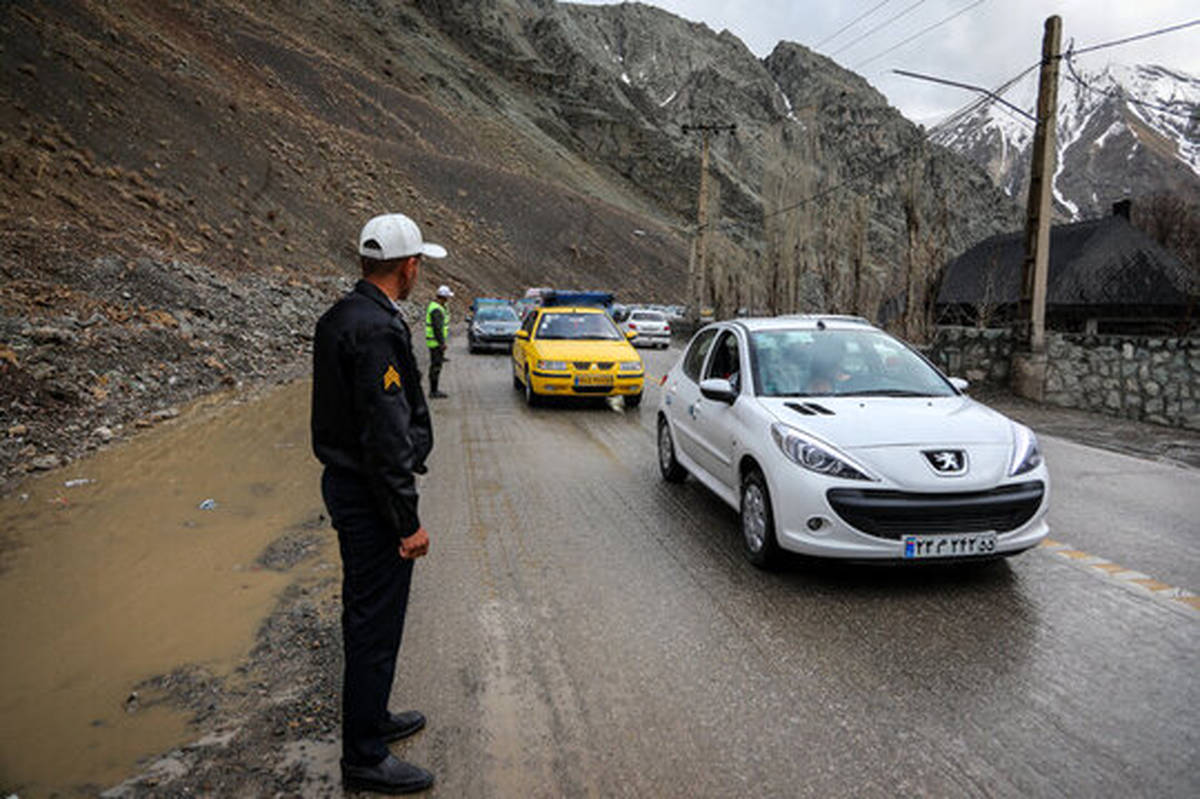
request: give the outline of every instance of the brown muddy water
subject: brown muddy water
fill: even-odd
[[[282,386],[249,403],[212,398],[131,441],[25,483],[14,495],[0,499],[0,535],[4,540],[0,598],[0,787],[19,787],[21,796],[92,790],[117,783],[132,772],[138,760],[188,741],[187,712],[155,703],[144,689],[136,704],[126,702],[139,683],[187,665],[224,677],[251,650],[257,629],[291,576],[258,567],[254,562],[272,540],[320,512],[319,467],[310,454],[308,431],[309,382]],[[63,483],[80,478],[94,481],[69,488]],[[198,508],[209,497],[217,503],[212,511]]]

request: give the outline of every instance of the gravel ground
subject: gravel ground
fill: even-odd
[[[232,276],[190,262],[103,257],[62,267],[64,274],[34,276],[33,268],[0,290],[0,492],[10,493],[28,472],[56,468],[136,431],[178,415],[180,405],[212,392],[281,382],[308,372],[313,324],[330,303],[353,286],[353,277],[313,277],[306,281],[258,276]],[[416,319],[420,310],[409,304],[405,314]]]

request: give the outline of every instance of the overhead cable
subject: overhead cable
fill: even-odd
[[[1200,112],[1182,112],[1170,107],[1137,99],[1123,92],[1116,92],[1108,91],[1092,86],[1079,75],[1075,68],[1072,57],[1074,53],[1069,50],[1064,56],[1064,60],[1068,67],[1069,73],[1068,78],[1080,86],[1089,91],[1103,96],[1115,98],[1139,106],[1156,110],[1162,113],[1190,120],[1200,120]]]
[[[1035,63],[990,91],[984,91],[988,96],[975,101],[959,111],[954,113],[919,137],[915,141],[895,152],[876,161],[836,183],[799,200],[789,205],[764,214],[763,220],[796,210],[814,201],[821,199],[842,189],[857,180],[877,170],[888,166],[930,142],[934,130],[959,119],[1011,89],[1019,80],[1040,65]]]
[[[1155,30],[1144,33],[1075,50],[1072,55],[1077,55],[1108,48],[1180,30],[1200,24],[1200,18],[1191,21],[1170,27]],[[1062,58],[1064,54],[1059,54],[1057,58]]]
[[[835,38],[848,29],[883,6],[892,1],[890,0],[883,0],[865,12],[856,17],[842,27],[813,46],[814,50],[818,49],[828,42]]]
[[[987,0],[976,0],[969,5],[912,35],[898,43],[871,57],[855,65],[852,69],[857,70],[890,53],[963,14]]]
[[[994,102],[1000,103],[1036,123],[1037,118],[1015,105],[1005,100],[1000,96],[983,87],[973,85],[899,69],[893,69],[892,72],[904,76],[979,92],[985,95]]]
[[[907,14],[928,0],[917,0],[915,2],[901,11],[847,43],[838,49],[829,54],[831,57],[845,50],[889,25]]]

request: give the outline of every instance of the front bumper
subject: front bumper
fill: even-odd
[[[778,543],[784,549],[805,555],[853,560],[917,562],[905,556],[905,535],[933,536],[996,532],[996,547],[991,556],[1014,554],[1034,546],[1048,536],[1049,481],[1043,467],[1019,478],[1011,478],[987,491],[937,494],[909,492],[873,484],[825,478],[811,473],[796,474],[797,465],[787,462],[775,473],[788,484],[771,487]],[[944,562],[941,558],[919,559],[919,562]],[[821,521],[815,532],[809,525],[810,520]]]
[[[469,345],[479,349],[485,349],[510,350],[515,339],[514,335],[499,335],[469,334],[468,339]]]
[[[580,376],[574,373],[566,373],[534,371],[530,376],[533,391],[538,394],[549,396],[604,396],[641,394],[644,386],[644,372],[624,373],[615,371],[611,373],[611,381],[602,384],[581,386],[576,384],[576,378]],[[597,372],[588,372],[587,377],[595,377]]]

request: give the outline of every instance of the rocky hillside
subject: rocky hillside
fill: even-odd
[[[575,7],[544,0],[75,0],[19,0],[0,4],[0,237],[0,466],[9,475],[59,462],[206,391],[303,369],[313,319],[354,273],[354,238],[363,220],[381,210],[405,210],[452,255],[428,265],[416,300],[444,281],[464,294],[517,291],[530,283],[613,288],[621,298],[683,301],[699,173],[699,139],[682,131],[684,123],[732,123],[737,132],[714,137],[708,298],[721,311],[817,308],[868,313],[921,296],[941,260],[985,235],[1015,226],[1016,211],[977,168],[928,142],[860,78],[797,45],[781,44],[768,59],[757,59],[737,38],[638,4]]]
[[[972,165],[924,142],[922,131],[906,120],[860,77],[801,46],[782,42],[767,59],[757,59],[738,38],[637,3],[602,6],[557,5],[547,0],[415,0],[452,38],[479,55],[495,74],[537,96],[536,124],[573,152],[623,178],[681,219],[694,218],[699,168],[699,138],[682,130],[685,124],[737,124],[736,132],[712,137],[720,221],[714,228],[737,246],[721,251],[724,261],[737,261],[733,248],[749,255],[742,268],[754,275],[775,275],[791,266],[826,277],[816,290],[783,305],[789,309],[806,300],[875,314],[883,300],[904,289],[901,273],[915,245],[939,252],[957,252],[985,235],[1020,224],[1012,204]],[[738,296],[738,305],[772,309],[785,285],[776,279]],[[874,301],[846,298],[846,275],[856,267],[864,273]],[[722,280],[720,262],[711,283]]]
[[[1200,197],[1200,78],[1152,65],[1125,66],[1110,65],[1098,72],[1070,71],[1064,63],[1060,77],[1056,133],[1057,167],[1053,187],[1056,212],[1067,221],[1106,215],[1114,202],[1128,197],[1141,198],[1166,192],[1183,197]],[[985,169],[1012,197],[1024,202],[1030,166],[1033,123],[998,104],[990,102],[934,130],[933,140],[970,158]],[[1004,94],[1007,101],[1031,112],[1036,107],[1037,74],[1033,71]]]

